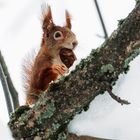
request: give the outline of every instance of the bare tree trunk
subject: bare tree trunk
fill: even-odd
[[[12,115],[9,124],[11,130],[13,135],[16,139],[33,140],[61,140],[68,139],[68,133],[66,129],[68,124],[73,118],[76,114],[81,112],[83,109],[87,108],[89,104],[97,95],[102,94],[113,86],[117,80],[119,75],[124,72],[126,73],[128,69],[128,65],[130,61],[134,59],[140,52],[140,3],[138,2],[135,8],[123,22],[119,25],[118,29],[114,31],[110,37],[105,41],[101,47],[91,52],[90,56],[80,62],[80,63],[73,72],[58,83],[52,85],[47,92],[41,95],[38,101],[32,109],[27,106],[22,106],[15,111]]]

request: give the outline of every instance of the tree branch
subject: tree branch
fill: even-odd
[[[126,104],[124,105],[129,105],[131,103],[126,100],[122,99],[114,94],[113,93],[111,89],[107,89],[107,91],[112,98],[116,101],[122,105]]]
[[[108,38],[108,34],[105,26],[101,12],[98,4],[97,0],[94,0],[95,5],[97,10],[100,21],[104,32],[104,38],[107,39]]]
[[[7,106],[9,117],[11,112],[12,114],[13,110],[12,105],[11,103],[9,89],[7,83],[6,78],[3,71],[1,64],[0,65],[0,77],[3,89],[4,93]]]
[[[102,94],[106,91],[108,87],[112,87],[117,80],[119,75],[124,72],[126,73],[128,69],[128,65],[130,61],[134,59],[140,52],[140,3],[138,3],[134,9],[118,28],[118,29],[114,31],[110,37],[105,41],[101,47],[97,49],[92,51],[90,55],[85,59],[83,59],[73,72],[58,83],[53,84],[48,90],[47,94],[45,93],[41,95],[38,101],[32,109],[26,106],[23,106],[16,110],[14,114],[11,117],[9,124],[11,130],[13,135],[16,139],[33,140],[50,140],[48,139],[55,140],[55,139],[60,140],[67,139],[67,133],[63,133],[66,129],[67,125],[73,118],[76,114],[81,112],[97,95]]]
[[[15,110],[17,107],[19,107],[19,103],[18,94],[14,86],[9,73],[8,70],[7,66],[6,65],[5,61],[2,55],[1,50],[0,53],[0,63],[2,67],[4,74],[6,77],[7,86],[8,86],[12,99],[12,102]]]

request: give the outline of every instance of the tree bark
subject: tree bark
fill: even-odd
[[[15,139],[22,140],[22,139],[27,140],[61,140],[68,139],[68,135],[66,129],[68,124],[73,118],[76,114],[81,112],[83,109],[87,109],[89,104],[97,95],[102,94],[109,88],[113,86],[117,80],[119,75],[128,71],[129,66],[129,62],[135,58],[140,52],[140,2],[137,2],[137,4],[132,12],[128,16],[118,27],[107,40],[103,43],[101,47],[96,49],[97,50],[92,50],[91,54],[85,59],[84,58],[72,73],[68,76],[56,83],[50,86],[47,93],[42,93],[37,103],[31,109],[27,106],[21,106],[12,114],[10,119],[9,126]]]

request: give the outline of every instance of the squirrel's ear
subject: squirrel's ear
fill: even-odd
[[[54,25],[52,17],[52,14],[50,6],[47,5],[46,7],[46,4],[43,4],[42,7],[42,14],[43,16],[42,23],[43,21],[42,25],[43,31],[49,31]]]
[[[66,17],[66,28],[67,26],[70,30],[71,28],[71,17],[68,11],[66,9],[65,13]]]

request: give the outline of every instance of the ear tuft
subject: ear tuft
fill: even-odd
[[[42,24],[43,31],[49,31],[54,25],[52,17],[51,7],[48,5],[46,7],[46,4],[44,4],[41,6],[42,10],[42,17],[43,15]]]
[[[65,13],[66,17],[66,28],[67,26],[70,30],[71,29],[71,25],[72,27],[71,22],[71,17],[68,11],[66,9]]]

